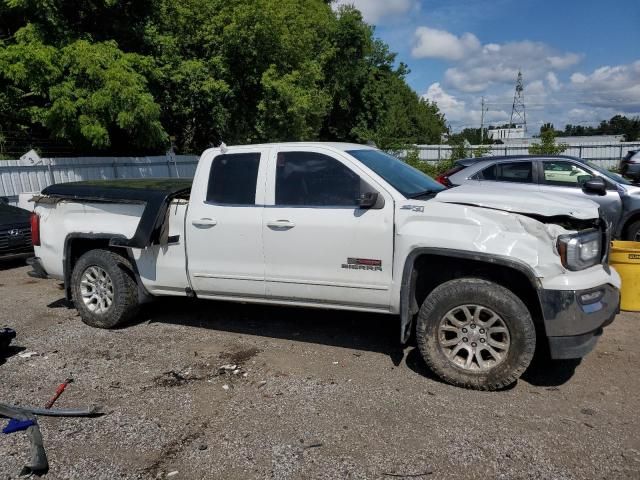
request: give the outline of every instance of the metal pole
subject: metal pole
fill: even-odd
[[[485,109],[485,105],[484,96],[482,96],[481,99],[481,116],[480,137],[480,143],[482,146],[483,140],[484,118]]]
[[[47,158],[46,161],[50,178],[50,185],[52,185],[55,183],[55,179],[54,179],[52,167],[50,158]]]

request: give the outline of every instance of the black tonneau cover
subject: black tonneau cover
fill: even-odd
[[[71,200],[93,202],[122,203],[144,203],[145,207],[136,231],[131,239],[114,236],[110,241],[111,245],[124,247],[143,248],[158,242],[160,234],[169,204],[175,198],[188,198],[191,189],[192,179],[172,179],[154,178],[147,179],[97,180],[66,183],[52,185],[44,189],[41,196],[37,197],[37,201],[44,202],[47,198],[54,201]]]

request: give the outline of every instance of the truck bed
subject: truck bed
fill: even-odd
[[[39,203],[57,202],[65,200],[98,203],[131,203],[144,204],[145,206],[135,233],[132,238],[125,238],[114,236],[109,243],[114,246],[137,248],[143,248],[158,243],[161,229],[169,206],[173,199],[188,199],[191,191],[192,179],[123,179],[121,180],[96,180],[67,183],[52,185],[44,189],[36,198]]]

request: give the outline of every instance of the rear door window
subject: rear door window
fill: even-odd
[[[532,162],[528,161],[522,162],[504,162],[494,164],[486,168],[477,174],[476,178],[480,180],[521,183],[533,183],[533,169]]]
[[[210,203],[226,205],[255,205],[257,179],[260,160],[260,153],[250,153],[222,154],[214,158],[211,167],[206,200]]]

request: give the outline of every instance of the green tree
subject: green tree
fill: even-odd
[[[556,144],[555,139],[555,131],[552,129],[548,129],[541,132],[540,138],[540,142],[529,146],[529,153],[533,155],[557,155],[562,153],[566,150],[567,146],[566,144]]]
[[[435,105],[420,98],[406,83],[407,66],[400,64],[354,7],[343,7],[335,12],[327,0],[111,0],[80,2],[64,0],[0,0],[0,129],[28,137],[54,138],[66,142],[79,153],[124,153],[164,151],[171,136],[181,152],[197,152],[222,140],[229,144],[287,140],[312,140],[375,141],[382,147],[437,142],[445,128],[444,118]]]
[[[601,121],[597,127],[578,125],[567,124],[563,133],[566,135],[579,136],[608,135],[624,135],[625,141],[635,141],[640,139],[640,117],[637,116],[630,118],[620,115],[614,115],[611,119]]]

